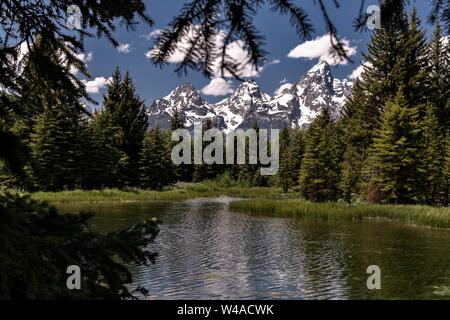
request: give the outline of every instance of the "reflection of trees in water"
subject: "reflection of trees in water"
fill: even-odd
[[[322,221],[293,220],[293,224],[302,231],[298,233],[298,239],[302,244],[302,251],[305,277],[304,290],[304,294],[305,298],[326,299],[344,299],[348,297],[348,288],[344,272],[346,267],[344,258],[345,250],[343,243],[343,237],[345,234],[340,230],[339,226],[334,226]]]
[[[433,286],[449,286],[450,264],[448,254],[450,234],[446,231],[414,228],[391,222],[349,222],[259,217],[232,213],[227,210],[227,202],[208,199],[198,199],[185,202],[159,203],[132,203],[99,207],[98,228],[124,227],[149,215],[158,217],[163,222],[160,234],[151,249],[161,253],[155,266],[130,266],[136,283],[141,284],[149,289],[153,298],[318,298],[322,299],[409,298],[431,297]],[[369,291],[366,287],[366,267],[376,264],[382,268],[382,290]]]
[[[442,284],[438,279],[449,279],[450,262],[448,254],[448,233],[420,228],[418,229],[391,222],[382,223],[368,222],[354,223],[355,226],[345,239],[343,248],[349,253],[343,256],[347,260],[345,270],[348,284],[351,289],[351,294],[349,298],[370,298],[377,299],[381,298],[394,299],[430,298],[432,293],[431,286]],[[381,269],[381,290],[368,290],[366,286],[367,275],[366,268],[370,265],[378,265]]]

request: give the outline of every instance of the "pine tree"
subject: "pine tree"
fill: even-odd
[[[407,204],[420,202],[420,186],[423,182],[421,181],[424,171],[420,164],[420,142],[421,128],[418,108],[408,104],[401,88],[395,98],[387,103],[382,118],[382,122],[374,140],[374,153],[376,170],[377,174],[375,180],[380,189],[382,200],[390,203]]]
[[[82,142],[81,138],[83,129],[80,115],[76,110],[59,105],[57,106],[48,106],[38,118],[33,132],[31,136],[31,145],[33,161],[33,168],[37,184],[40,189],[54,191],[66,189],[71,189],[80,186],[82,178],[82,171],[80,167],[80,163],[82,159]]]
[[[447,207],[450,203],[450,139],[448,134],[445,142],[445,146],[444,153],[445,157],[444,176],[444,182],[443,186],[444,188],[443,205]]]
[[[83,158],[84,178],[84,182],[83,187],[89,189],[116,188],[122,186],[124,178],[120,174],[126,170],[122,168],[128,164],[127,155],[120,149],[123,133],[120,127],[114,127],[108,113],[95,113],[93,118],[85,131],[85,142],[84,146],[85,154]]]
[[[154,128],[145,136],[140,163],[140,179],[142,187],[156,190],[160,190],[172,182],[174,178],[174,175],[169,151],[167,148],[167,143],[163,138],[159,127]]]
[[[387,101],[397,93],[400,87],[402,87],[406,101],[417,105],[426,102],[426,92],[423,85],[425,79],[427,63],[425,55],[426,47],[425,32],[421,29],[416,10],[412,12],[409,22],[403,9],[395,19],[390,20],[387,25],[383,25],[383,29],[375,32],[368,46],[368,54],[363,54],[366,62],[362,76],[356,82],[351,96],[344,108],[343,121],[345,136],[345,149],[344,160],[342,164],[342,178],[340,186],[346,201],[352,201],[355,197],[366,196],[363,191],[367,191],[367,181],[364,174],[375,169],[366,167],[373,161],[368,161],[369,151],[373,142],[375,132],[379,128],[381,115]]]
[[[308,132],[306,140],[306,150],[303,158],[300,176],[300,186],[302,194],[306,199],[316,202],[336,201],[339,197],[338,182],[339,184],[339,172],[340,154],[336,128],[334,124],[329,110],[326,107],[319,116],[315,119]]]
[[[378,125],[378,119],[379,115],[377,109],[369,108],[363,103],[367,100],[368,93],[360,80],[357,80],[351,96],[345,108],[342,123],[345,149],[343,159],[341,166],[341,180],[339,186],[345,201],[352,202],[362,195],[365,181],[364,176],[364,172],[367,165],[368,152],[372,142],[374,130]]]
[[[290,177],[293,185],[298,185],[299,181],[298,177],[299,177],[302,161],[306,146],[305,143],[305,130],[300,130],[296,129],[292,131],[291,136],[291,140],[289,148],[290,148],[290,156],[292,165],[292,169],[290,173]]]
[[[289,189],[294,183],[292,172],[294,171],[294,166],[291,147],[291,139],[289,129],[285,127],[282,131],[280,137],[280,151],[279,149],[280,163],[279,170],[277,176],[277,185],[282,187],[284,193],[287,193]]]
[[[123,186],[138,186],[139,182],[139,157],[142,150],[143,139],[148,127],[148,118],[143,100],[141,100],[137,94],[134,85],[127,71],[123,79],[121,79],[120,71],[117,67],[107,88],[107,93],[104,97],[104,111],[108,116],[113,127],[121,129],[123,138],[119,149],[126,154],[128,163],[122,167],[123,171],[120,175],[124,177]]]
[[[175,180],[182,181],[192,181],[194,173],[194,166],[191,164],[181,164],[179,165],[173,165],[174,167]],[[174,108],[171,120],[171,130],[173,131],[179,129],[185,129],[184,124],[185,120],[183,116],[176,107]],[[180,142],[178,141],[171,141],[170,145],[171,149]]]
[[[445,200],[445,166],[445,149],[444,136],[440,128],[439,123],[434,106],[431,104],[426,105],[426,114],[422,122],[423,131],[422,134],[422,145],[424,149],[422,160],[425,172],[422,186],[426,204],[431,205],[443,204]]]
[[[146,264],[155,262],[156,253],[149,250],[149,246],[158,234],[159,229],[156,222],[150,219],[121,230],[99,234],[87,227],[93,214],[89,213],[71,214],[60,214],[54,206],[47,203],[34,200],[29,195],[13,194],[3,191],[0,195],[0,215],[1,219],[0,228],[0,299],[13,300],[76,300],[103,299],[107,300],[130,299],[135,295],[145,293],[145,289],[135,286],[131,289],[133,277],[129,264]],[[69,265],[77,265],[82,269],[80,282],[83,290],[68,290],[65,285],[68,275],[66,271]]]
[[[428,47],[427,58],[429,62],[427,73],[426,85],[428,92],[427,96],[430,102],[435,106],[440,126],[444,128],[450,128],[450,55],[450,45],[446,48],[443,38],[441,28],[438,24]]]
[[[206,164],[203,158],[203,163],[201,164],[194,165],[194,180],[197,181],[210,180],[214,179],[223,172],[223,166],[215,164]],[[206,131],[213,128],[213,122],[211,118],[207,118],[203,124],[202,128],[203,136]],[[206,146],[212,142],[208,142],[202,141],[202,150],[204,151]]]
[[[418,16],[416,8],[414,8],[408,21],[407,28],[402,33],[401,45],[402,49],[400,53],[399,60],[394,68],[392,72],[397,77],[397,85],[402,87],[403,93],[408,103],[418,105],[426,102],[427,91],[423,89],[427,73],[428,61],[426,54],[427,50],[426,33],[421,26],[421,22]]]
[[[174,107],[173,112],[171,120],[171,127],[172,131],[179,129],[183,129],[185,120],[181,113],[179,112],[178,108]]]

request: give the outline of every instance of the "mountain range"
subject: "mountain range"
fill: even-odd
[[[335,79],[327,62],[321,62],[310,69],[297,83],[284,83],[272,97],[261,90],[255,81],[249,80],[242,83],[230,96],[215,104],[210,104],[205,101],[191,83],[186,83],[176,88],[166,97],[155,100],[148,109],[150,127],[170,128],[171,119],[175,108],[185,118],[185,128],[192,128],[194,124],[203,122],[207,118],[212,119],[215,127],[227,132],[240,128],[244,130],[253,127],[256,122],[260,128],[272,129],[281,129],[285,127],[300,128],[308,126],[320,112],[323,108],[328,107],[334,117],[338,117],[341,109],[353,86],[352,81]]]

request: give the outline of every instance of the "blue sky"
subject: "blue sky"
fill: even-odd
[[[104,83],[118,65],[122,71],[129,71],[140,96],[150,105],[155,99],[166,95],[177,86],[189,80],[199,91],[211,82],[200,74],[190,70],[186,76],[179,76],[174,71],[174,66],[170,65],[161,69],[155,66],[144,56],[153,46],[153,39],[147,36],[154,30],[165,28],[180,9],[185,0],[147,0],[147,12],[156,22],[153,28],[139,24],[135,31],[128,31],[124,28],[118,28],[115,37],[122,45],[120,50],[114,47],[105,39],[88,39],[86,43],[86,54],[85,59],[92,78],[85,81],[92,81],[89,86],[92,97],[101,103],[103,94],[105,90]],[[270,8],[265,8],[254,18],[255,24],[266,38],[265,50],[269,52],[268,61],[279,63],[266,65],[258,77],[252,77],[266,93],[272,95],[282,81],[295,82],[310,68],[320,60],[318,59],[292,58],[288,57],[289,52],[302,43],[286,16],[280,16],[271,13]],[[353,21],[358,13],[360,1],[354,0],[340,0],[341,7],[336,10],[329,0],[330,15],[338,29],[340,37],[348,40],[348,45],[356,52],[352,57],[354,63],[349,62],[345,65],[332,66],[334,76],[338,78],[346,78],[359,66],[361,59],[361,52],[365,51],[372,32],[358,32],[353,29]],[[310,0],[297,1],[309,14],[316,31],[312,39],[320,37],[326,34],[326,30],[319,7]],[[426,28],[433,29],[424,22],[429,12],[429,0],[413,2],[422,18]],[[221,100],[224,96],[212,96],[201,94],[208,102],[215,102]],[[366,6],[377,4],[376,0],[366,1]],[[234,88],[240,84],[236,80],[231,83]],[[314,48],[316,43],[312,43]],[[98,89],[98,93],[93,92]]]

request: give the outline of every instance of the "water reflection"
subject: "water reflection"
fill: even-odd
[[[132,224],[145,218],[155,216],[162,221],[161,232],[151,249],[159,252],[157,263],[151,266],[131,266],[136,281],[150,290],[152,299],[309,299],[438,298],[450,298],[450,232],[446,230],[436,230],[409,227],[401,224],[382,222],[347,222],[261,217],[232,213],[228,209],[229,198],[214,199],[199,199],[182,202],[163,202],[61,206],[63,211],[91,210],[98,213],[92,226],[95,230],[106,231]],[[366,288],[366,267],[373,264],[380,265],[382,272],[382,290],[370,291]]]

